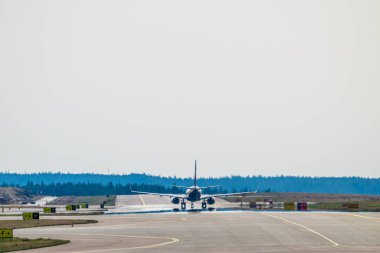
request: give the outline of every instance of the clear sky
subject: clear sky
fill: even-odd
[[[144,172],[163,175],[193,176],[193,159],[198,159],[200,176],[219,176],[235,174],[344,176],[349,175],[380,177],[380,1],[346,1],[228,0],[203,1],[89,0],[36,1],[0,0],[0,169],[17,172],[54,171],[115,173]]]

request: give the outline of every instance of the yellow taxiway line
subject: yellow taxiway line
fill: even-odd
[[[318,232],[301,224],[293,222],[284,218],[270,214],[267,213],[263,213],[261,214],[266,215],[275,218],[279,219],[286,222],[303,228],[315,234],[316,234],[321,237],[328,241],[333,245],[331,246],[336,246],[340,245],[336,242],[332,240]]]

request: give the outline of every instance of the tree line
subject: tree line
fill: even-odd
[[[135,173],[122,175],[112,174],[108,175],[102,174],[83,173],[77,174],[44,172],[46,173],[30,173],[23,174],[3,172],[0,175],[0,182],[4,182],[2,186],[17,186],[29,189],[35,191],[43,189],[46,195],[51,193],[58,196],[59,194],[74,195],[76,190],[80,192],[86,191],[86,195],[101,194],[130,194],[130,185],[137,190],[144,191],[162,192],[165,193],[182,190],[172,188],[173,184],[186,186],[190,186],[194,183],[192,178],[188,178],[166,177]],[[338,194],[357,194],[380,195],[380,178],[346,177],[314,177],[292,176],[258,176],[236,176],[212,178],[199,178],[197,183],[201,186],[214,185],[221,185],[221,187],[209,189],[209,192],[214,193],[244,191],[255,191],[260,184],[260,191],[283,192],[335,193]],[[70,191],[67,189],[76,189]]]
[[[166,187],[162,185],[156,184],[131,184],[123,185],[119,183],[114,185],[111,181],[106,185],[98,183],[56,183],[46,184],[42,183],[38,184],[34,184],[33,182],[28,182],[27,184],[20,187],[28,191],[29,193],[42,195],[57,196],[84,196],[107,195],[126,195],[135,194],[130,190],[147,192],[168,193],[174,193],[181,194],[185,191],[176,187]],[[213,189],[206,189],[204,193],[208,194],[227,193],[227,191],[220,188],[215,188]],[[7,187],[10,185],[3,184],[2,187]]]

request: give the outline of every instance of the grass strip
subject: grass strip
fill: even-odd
[[[53,246],[65,244],[71,242],[68,240],[46,239],[41,238],[35,239],[31,239],[19,238],[15,237],[13,238],[0,238],[0,252],[6,252],[22,250],[33,249]]]
[[[15,229],[22,228],[28,228],[35,227],[50,226],[65,225],[84,224],[97,223],[97,221],[96,220],[74,219],[43,219],[39,220],[1,220],[0,223],[0,228],[11,228]]]

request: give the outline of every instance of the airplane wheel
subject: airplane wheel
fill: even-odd
[[[191,209],[194,209],[194,205],[195,204],[191,203]]]
[[[206,202],[202,202],[202,209],[206,209],[207,207],[207,206]]]

